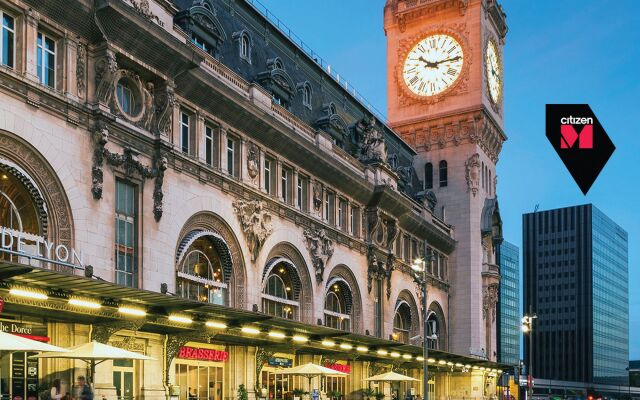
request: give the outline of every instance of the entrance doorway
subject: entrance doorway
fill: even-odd
[[[134,361],[132,360],[113,360],[113,384],[116,389],[117,400],[132,400],[135,398],[134,389],[135,376]]]

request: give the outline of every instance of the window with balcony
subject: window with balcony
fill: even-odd
[[[115,201],[115,283],[130,287],[138,287],[138,277],[137,230],[138,223],[137,208],[137,187],[130,183],[119,179],[116,180]]]

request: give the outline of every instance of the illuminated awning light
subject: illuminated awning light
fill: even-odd
[[[429,358],[428,361],[428,363],[432,364],[436,363],[436,360],[432,358]]]
[[[254,327],[244,326],[246,327],[242,327],[241,330],[242,332],[247,334],[256,335],[260,333],[260,330]]]
[[[357,346],[356,350],[359,352],[368,352],[368,348],[364,346]]]
[[[123,306],[122,306],[118,308],[118,312],[129,315],[136,316],[146,316],[146,311],[142,310],[143,309],[134,308]]]
[[[446,361],[445,360],[441,360],[437,363],[441,365],[446,365]]]
[[[208,321],[204,324],[208,327],[218,329],[226,329],[227,327],[227,325],[225,323],[216,321]]]
[[[449,366],[453,366],[455,364],[452,362],[447,362],[448,367]]]
[[[304,336],[300,335],[294,335],[292,338],[293,341],[300,343],[306,343],[308,340],[308,338]]]
[[[334,342],[330,340],[324,340],[321,342],[323,346],[327,347],[331,347],[335,346],[335,342]]]
[[[419,356],[415,358],[417,359],[416,360],[421,362],[424,361],[424,357],[420,356]]]
[[[396,352],[392,352],[391,351],[390,356],[394,358],[398,358],[400,357],[400,353]]]
[[[14,288],[15,289],[10,289],[10,294],[16,296],[29,298],[43,300],[47,300],[48,296],[44,293]]]
[[[462,368],[463,366],[464,365],[460,363],[456,363],[455,366],[459,368]]]
[[[407,359],[408,360],[412,359],[412,356],[409,354],[403,354],[402,357],[403,359]]]
[[[471,365],[467,365],[469,364],[465,365],[466,370],[467,369],[470,369],[471,367]]]
[[[73,298],[69,299],[68,304],[75,306],[94,309],[98,309],[101,308],[101,304],[94,301],[86,300],[76,298]]]
[[[350,350],[354,347],[350,344],[346,343],[341,343],[339,347],[342,349],[346,350]]]
[[[389,353],[385,350],[381,349],[377,351],[378,356],[379,355],[385,356]]]
[[[174,315],[170,315],[168,318],[170,321],[175,322],[186,324],[190,324],[194,321],[192,319],[184,316]]]
[[[281,339],[285,338],[286,335],[284,333],[276,331],[270,331],[268,334],[268,336],[274,338]]]

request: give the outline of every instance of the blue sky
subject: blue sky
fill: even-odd
[[[506,132],[509,137],[503,148],[498,166],[498,189],[505,239],[521,247],[522,239],[521,214],[532,211],[538,203],[541,210],[591,202],[629,232],[630,325],[630,359],[640,359],[640,270],[637,265],[640,257],[640,136],[635,127],[640,116],[640,1],[572,0],[502,0],[509,27],[504,57],[505,83],[505,116]],[[379,110],[386,111],[386,55],[382,16],[384,0],[325,0],[321,2],[293,0],[260,0],[264,5],[321,56]],[[589,103],[611,138],[617,149],[587,195],[583,195],[546,139],[544,129],[544,107],[546,103]]]

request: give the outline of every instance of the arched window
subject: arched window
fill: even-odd
[[[226,305],[228,297],[228,283],[229,277],[223,265],[224,259],[219,252],[220,244],[216,244],[209,236],[201,236],[194,240],[189,246],[185,252],[185,256],[180,259],[180,265],[178,266],[176,290],[177,295],[185,298],[208,303]]]
[[[26,186],[27,179],[23,179],[19,174],[14,174],[15,170],[0,165],[0,226],[39,236],[44,234],[42,221],[40,216],[44,210],[40,210],[32,194],[37,192],[33,186],[31,189]],[[21,245],[21,250],[27,253],[37,254],[38,243],[30,238],[25,238]],[[0,259],[11,260],[15,257],[9,254],[0,253]],[[14,240],[11,250],[17,251],[17,240]]]
[[[278,57],[276,57],[273,64],[274,69],[284,69],[284,66],[281,59]]]
[[[443,160],[441,160],[439,164],[439,186],[442,187],[446,187],[448,184],[448,176],[447,165],[447,161]]]
[[[266,314],[273,315],[282,318],[297,320],[299,319],[299,301],[300,281],[295,266],[289,260],[282,258],[278,258],[269,262],[265,271],[267,275],[264,284],[262,299],[262,312]]]
[[[324,315],[324,322],[325,326],[346,331],[351,331],[351,320],[352,298],[351,290],[348,284],[340,278],[329,281],[328,289],[325,296]]]
[[[427,330],[428,345],[430,349],[438,349],[439,329],[439,323],[437,315],[432,311],[427,319],[427,326],[428,332]]]
[[[433,167],[432,163],[429,162],[425,164],[424,170],[425,174],[424,181],[424,189],[432,189],[433,187]]]
[[[307,83],[305,83],[303,89],[303,103],[306,107],[311,108],[312,92],[311,86]]]
[[[488,174],[488,189],[489,195],[491,195],[493,190],[493,182],[491,178],[491,172],[489,169]]]
[[[409,333],[411,330],[411,315],[410,306],[405,302],[401,302],[399,306],[397,307],[393,322],[393,339],[400,342],[405,343],[409,343]]]
[[[241,58],[246,60],[250,62],[251,58],[250,56],[251,50],[251,43],[248,34],[244,33],[243,33],[240,38],[239,42],[240,50],[239,48]]]

